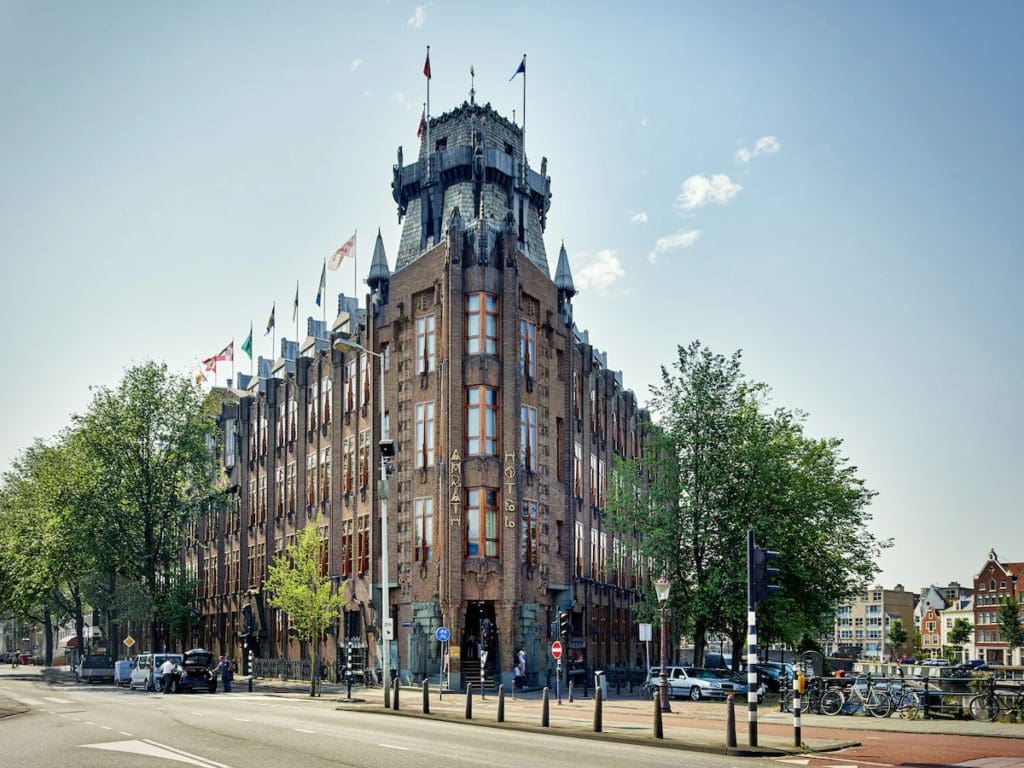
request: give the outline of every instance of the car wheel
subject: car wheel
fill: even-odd
[[[690,688],[689,696],[692,701],[700,701],[702,698],[702,694],[701,689],[695,685]]]

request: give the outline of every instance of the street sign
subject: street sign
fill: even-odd
[[[641,623],[638,625],[639,633],[639,641],[644,642],[648,642],[652,640],[652,624],[648,623]]]
[[[442,626],[437,629],[435,633],[435,638],[440,642],[448,642],[451,637],[451,633],[449,628]]]
[[[383,640],[394,640],[394,625],[393,620],[391,617],[384,619],[383,632]]]
[[[410,628],[414,625],[412,621],[403,621],[402,623],[402,627],[405,628]]]
[[[123,643],[126,647],[130,649],[136,642],[133,637],[130,635],[124,638]]]
[[[561,658],[563,650],[561,642],[556,640],[552,643],[551,648],[551,653],[553,657],[557,660]]]

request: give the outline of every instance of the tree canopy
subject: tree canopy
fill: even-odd
[[[758,631],[762,642],[781,641],[796,645],[805,632],[814,635],[831,626],[834,607],[864,587],[876,573],[877,554],[888,544],[870,533],[868,506],[874,495],[841,452],[841,439],[807,437],[802,412],[768,406],[769,387],[747,379],[742,371],[740,352],[725,357],[696,342],[680,348],[671,368],[663,368],[660,385],[652,388],[652,423],[648,426],[642,458],[616,462],[610,487],[608,524],[612,529],[637,538],[640,558],[652,563],[651,577],[665,573],[673,583],[670,599],[675,629],[692,633],[698,663],[702,657],[708,632],[723,632],[732,639],[734,648],[743,646],[746,624],[746,529],[753,528],[759,545],[780,552],[780,592],[758,607]],[[653,596],[648,589],[641,610],[652,615]]]

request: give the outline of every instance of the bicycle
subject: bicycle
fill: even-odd
[[[988,682],[987,686],[988,690],[973,697],[970,702],[968,707],[971,717],[976,720],[984,722],[992,722],[1002,714],[1015,712],[1024,713],[1024,687],[1020,687],[1015,694],[1009,691],[999,693],[995,689],[995,681],[993,677]]]
[[[821,700],[826,687],[824,679],[817,677],[807,678],[805,690],[801,697],[801,713],[810,713],[814,712],[821,713]],[[784,691],[780,691],[779,707],[781,712],[791,712],[793,708],[793,699],[792,680],[787,678],[788,682]]]
[[[893,711],[898,718],[910,720],[916,719],[921,709],[921,698],[917,691],[911,689],[905,679],[903,671],[901,668],[899,672],[900,679],[898,684],[894,687],[891,683],[888,692],[893,702]]]
[[[876,689],[870,677],[866,677],[865,693],[860,692],[861,679],[857,679],[849,689],[831,688],[822,695],[821,702],[821,712],[826,715],[833,716],[839,714],[848,702],[859,704],[863,711],[875,717],[883,718],[889,716],[893,709],[893,699],[886,691]]]

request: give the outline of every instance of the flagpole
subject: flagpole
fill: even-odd
[[[231,363],[232,361],[232,384],[235,384],[235,368],[234,355],[235,351],[234,346],[234,336],[231,342],[232,358]]]
[[[325,335],[326,333],[326,305],[327,301],[326,278],[326,257],[323,262],[322,273],[324,275],[323,288],[323,294],[321,306],[322,310],[322,317],[325,328]]]
[[[353,279],[354,283],[353,296],[358,301],[359,297],[358,280],[358,266],[357,268],[358,260],[358,242],[357,238],[358,230],[356,229],[354,233],[355,242],[354,240],[353,258],[354,268]]]
[[[296,302],[293,311],[295,326],[295,336],[296,344],[299,345],[299,314],[297,301],[299,294],[299,283],[297,280],[296,287]]]
[[[523,118],[522,137],[523,168],[524,184],[528,181],[527,173],[526,144],[526,86],[527,74],[525,64],[526,55],[524,52],[523,59],[523,101],[522,114]]]
[[[250,358],[250,377],[254,376],[254,359],[252,353],[252,347],[253,325],[252,320],[250,323],[249,345],[250,347],[248,354]]]
[[[430,84],[431,76],[427,75],[427,82],[426,118],[426,135],[427,183],[429,184],[430,180],[431,160],[430,127]],[[427,45],[427,60],[429,63],[429,56],[430,46]]]

